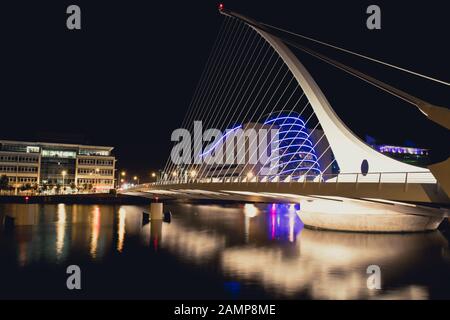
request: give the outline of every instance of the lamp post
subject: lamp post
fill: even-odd
[[[123,183],[126,175],[126,171],[122,171],[118,174],[117,185],[117,189],[121,188],[120,187],[120,184]]]
[[[95,183],[96,181],[95,186],[96,186],[95,189],[96,194],[97,192],[97,187],[99,184],[99,174],[100,170],[101,169],[97,168],[95,170],[96,175],[95,176]]]
[[[137,185],[139,185],[139,177],[138,176],[134,176],[133,179],[135,181],[137,181]]]
[[[61,173],[62,177],[62,184],[63,188],[65,184],[65,177],[67,173],[66,169],[65,171],[64,169]]]
[[[66,169],[65,171],[64,169],[61,173],[62,177],[62,186],[64,192],[65,182],[65,177],[67,173]]]
[[[195,179],[197,175],[197,174],[196,170],[191,170],[190,173],[190,179],[191,177],[192,181],[195,181]]]
[[[178,175],[176,171],[174,171],[173,170],[172,175],[175,183],[177,181],[177,177]]]

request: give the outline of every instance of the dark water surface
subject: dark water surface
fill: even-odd
[[[448,230],[417,234],[366,234],[320,231],[305,229],[294,208],[286,205],[235,205],[231,206],[176,204],[166,205],[166,210],[171,210],[173,218],[170,224],[159,221],[142,225],[142,211],[147,208],[134,206],[86,205],[45,205],[1,204],[0,209],[0,223],[4,222],[7,215],[14,218],[15,228],[0,227],[0,298],[140,298],[163,299],[228,299],[232,298],[259,299],[431,299],[450,298],[450,252],[446,235]],[[66,286],[66,267],[74,264],[81,268],[82,290],[69,291]],[[381,268],[382,290],[368,290],[366,269],[370,265],[377,265]]]

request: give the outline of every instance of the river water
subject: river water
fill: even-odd
[[[7,204],[0,204],[0,223],[7,222],[0,229],[0,269],[1,273],[0,298],[72,298],[76,299],[109,298],[190,299],[435,299],[450,298],[450,252],[448,242],[448,230],[414,234],[369,234],[321,231],[305,229],[294,206],[277,204],[201,205],[173,203],[165,206],[173,215],[170,223],[158,221],[143,224],[142,211],[148,209],[140,206]],[[71,265],[78,265],[81,271],[81,290],[67,290],[67,267]],[[372,265],[380,266],[381,289],[369,289],[367,268]],[[7,226],[11,220],[6,217],[14,217],[14,227]]]

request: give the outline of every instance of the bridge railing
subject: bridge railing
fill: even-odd
[[[428,171],[420,172],[393,172],[371,173],[364,174],[360,173],[319,174],[309,175],[304,175],[296,177],[290,176],[261,176],[249,177],[245,176],[227,177],[188,178],[182,179],[176,179],[149,184],[147,186],[160,185],[187,184],[210,183],[306,183],[353,183],[357,184],[362,183],[376,183],[381,184],[385,183],[414,184],[436,184],[437,182],[433,175]]]

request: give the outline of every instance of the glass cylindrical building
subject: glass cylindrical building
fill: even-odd
[[[283,112],[271,114],[264,123],[278,129],[278,140],[273,142],[275,146],[274,152],[271,158],[271,162],[273,166],[271,171],[281,178],[292,177],[293,179],[303,177],[306,173],[309,178],[322,174],[314,146],[314,142],[310,139],[310,135],[304,121],[298,113],[294,112]]]

